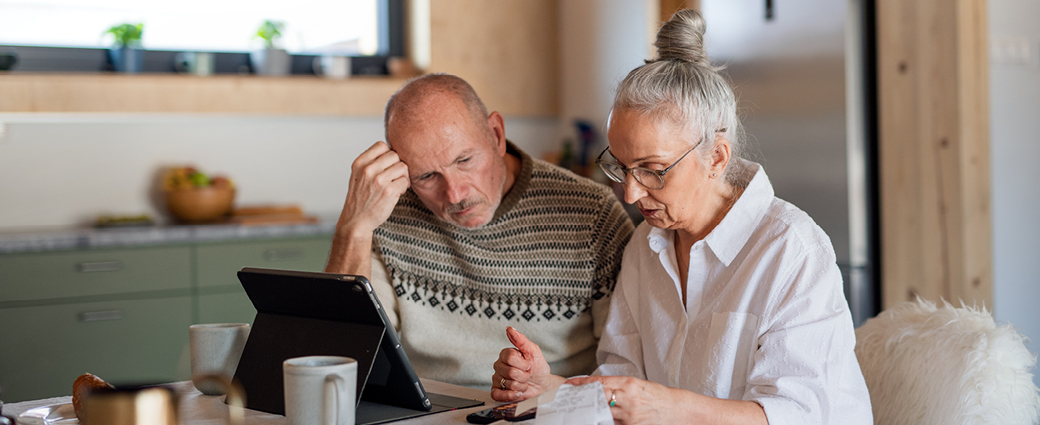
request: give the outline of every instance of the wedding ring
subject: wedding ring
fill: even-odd
[[[503,378],[501,378],[499,385],[502,390],[505,390],[506,388],[505,383],[506,385],[506,380],[503,376]]]
[[[616,405],[616,395],[614,391],[612,389],[609,404],[610,407],[615,407]]]

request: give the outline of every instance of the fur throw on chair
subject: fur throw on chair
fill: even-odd
[[[869,390],[875,423],[880,425],[1033,424],[1040,420],[1040,392],[1032,380],[1036,357],[1027,350],[1024,338],[1009,324],[997,326],[986,308],[954,308],[947,301],[937,308],[935,303],[919,300],[897,305],[869,320],[856,330],[857,344],[855,350]]]

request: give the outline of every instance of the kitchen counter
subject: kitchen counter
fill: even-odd
[[[86,228],[71,228],[5,232],[0,229],[0,254],[6,254],[106,248],[230,241],[255,239],[301,237],[320,235],[332,235],[335,228],[336,218],[324,218],[317,223],[312,224],[263,225],[247,226],[234,224],[145,226],[136,227]]]

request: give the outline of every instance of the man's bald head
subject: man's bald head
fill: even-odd
[[[384,127],[386,142],[392,146],[390,135],[391,126],[406,126],[424,120],[430,111],[438,107],[439,102],[454,100],[463,104],[474,124],[486,130],[487,110],[484,104],[471,86],[464,80],[456,76],[442,73],[423,75],[413,79],[408,82],[391,97],[386,106],[384,117]]]
[[[433,74],[412,80],[390,98],[385,114],[386,140],[401,161],[407,166],[411,189],[431,212],[443,221],[469,228],[485,225],[492,219],[505,194],[511,187],[519,171],[519,159],[508,153],[503,117],[496,111],[488,114],[485,107],[470,85],[460,78],[444,74]]]

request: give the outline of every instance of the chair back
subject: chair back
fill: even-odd
[[[954,308],[945,300],[940,308],[930,301],[918,300],[897,305],[869,320],[856,330],[857,344],[855,350],[869,390],[875,423],[879,425],[1034,424],[1040,419],[1040,391],[1032,380],[1036,357],[1025,346],[1025,337],[1008,324],[998,326],[985,308]]]

